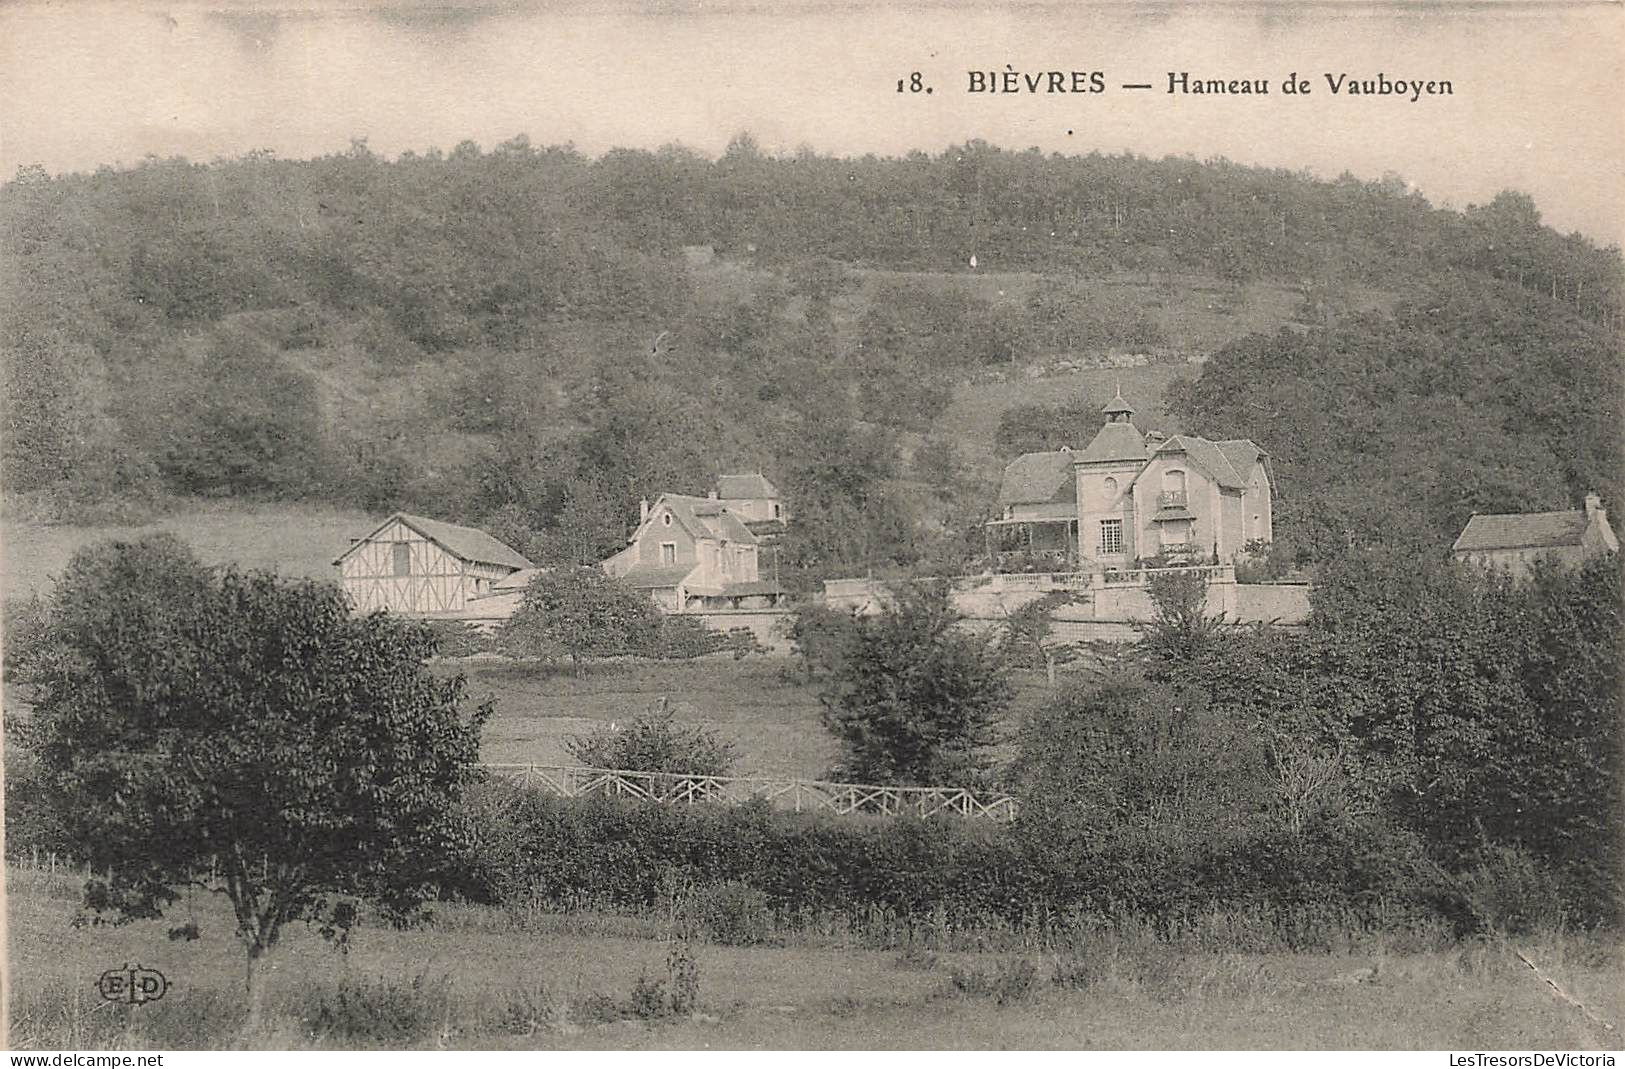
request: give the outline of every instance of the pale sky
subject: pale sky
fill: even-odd
[[[902,5],[657,2],[635,5],[334,3],[102,3],[71,1],[0,9],[0,175],[35,162],[54,172],[132,163],[149,153],[205,160],[265,147],[291,159],[344,150],[355,136],[385,156],[472,140],[487,148],[524,131],[536,145],[572,141],[585,152],[679,142],[714,155],[740,130],[750,130],[767,150],[897,154],[979,138],[1012,149],[1183,154],[1372,179],[1397,171],[1438,204],[1482,203],[1507,187],[1531,192],[1549,224],[1612,244],[1625,239],[1625,110],[1620,93],[1625,11],[1619,4],[1417,5],[1251,5],[1190,9],[1170,5],[1093,7]],[[966,93],[967,70],[1005,69],[1103,71],[1108,92],[1089,96]],[[1410,99],[1332,96],[1322,72],[1346,72],[1358,78],[1449,79],[1454,96]],[[1165,91],[1170,70],[1201,78],[1268,78],[1266,97],[1173,97]],[[1278,83],[1292,70],[1311,80],[1309,97],[1283,97]],[[896,80],[922,70],[932,95],[897,94]],[[1152,91],[1124,91],[1122,83],[1152,83]]]

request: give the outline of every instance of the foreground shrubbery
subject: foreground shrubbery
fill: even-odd
[[[555,909],[590,908],[643,913],[670,908],[676,888],[728,884],[730,891],[706,899],[709,924],[759,937],[756,916],[770,910],[776,926],[792,928],[840,915],[854,917],[879,911],[898,919],[941,920],[953,927],[1041,926],[1063,916],[1138,916],[1166,926],[1210,909],[1331,910],[1379,927],[1383,917],[1432,918],[1465,930],[1474,926],[1471,911],[1436,875],[1414,837],[1378,823],[1318,822],[1301,835],[1274,824],[1200,837],[1147,830],[1123,832],[1084,851],[1056,850],[1040,829],[969,824],[955,820],[842,818],[777,811],[762,805],[673,808],[609,799],[563,799],[492,782],[475,799],[483,835],[465,893],[487,902],[540,901]],[[731,901],[740,903],[741,917],[717,919]]]

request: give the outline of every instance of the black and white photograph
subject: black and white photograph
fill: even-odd
[[[1426,1066],[1613,1066],[1625,1043],[1625,718],[1620,527],[1625,511],[1625,5],[1617,3],[1000,3],[777,0],[17,0],[0,7],[0,598],[4,845],[0,1027],[12,1066],[205,1066],[296,1050],[325,1064],[387,1052],[567,1051],[577,1062],[651,1051],[1098,1050],[1141,1065],[1149,1052],[1292,1052],[1316,1065],[1379,1049]]]

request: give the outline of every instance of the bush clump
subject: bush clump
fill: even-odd
[[[767,895],[759,889],[741,880],[730,880],[702,888],[694,896],[691,907],[694,920],[699,930],[709,941],[723,945],[740,946],[762,945],[770,941],[773,928],[773,918]]]
[[[450,977],[419,974],[406,981],[377,978],[342,976],[335,986],[314,988],[299,1016],[311,1034],[324,1042],[367,1048],[415,1048],[434,1038],[443,1021],[450,1020]]]
[[[565,741],[565,749],[577,762],[588,767],[631,771],[706,776],[727,775],[737,758],[737,749],[711,729],[677,720],[677,713],[686,706],[673,706],[666,697],[661,697],[647,709],[638,713],[623,727],[601,726],[588,733],[570,736]]]

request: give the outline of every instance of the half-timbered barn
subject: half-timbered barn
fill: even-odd
[[[519,571],[536,567],[528,559],[484,531],[403,513],[395,513],[366,536],[355,540],[349,549],[335,561],[342,586],[358,613],[382,609],[413,615],[460,615],[470,611],[470,603],[492,592],[498,583]]]

